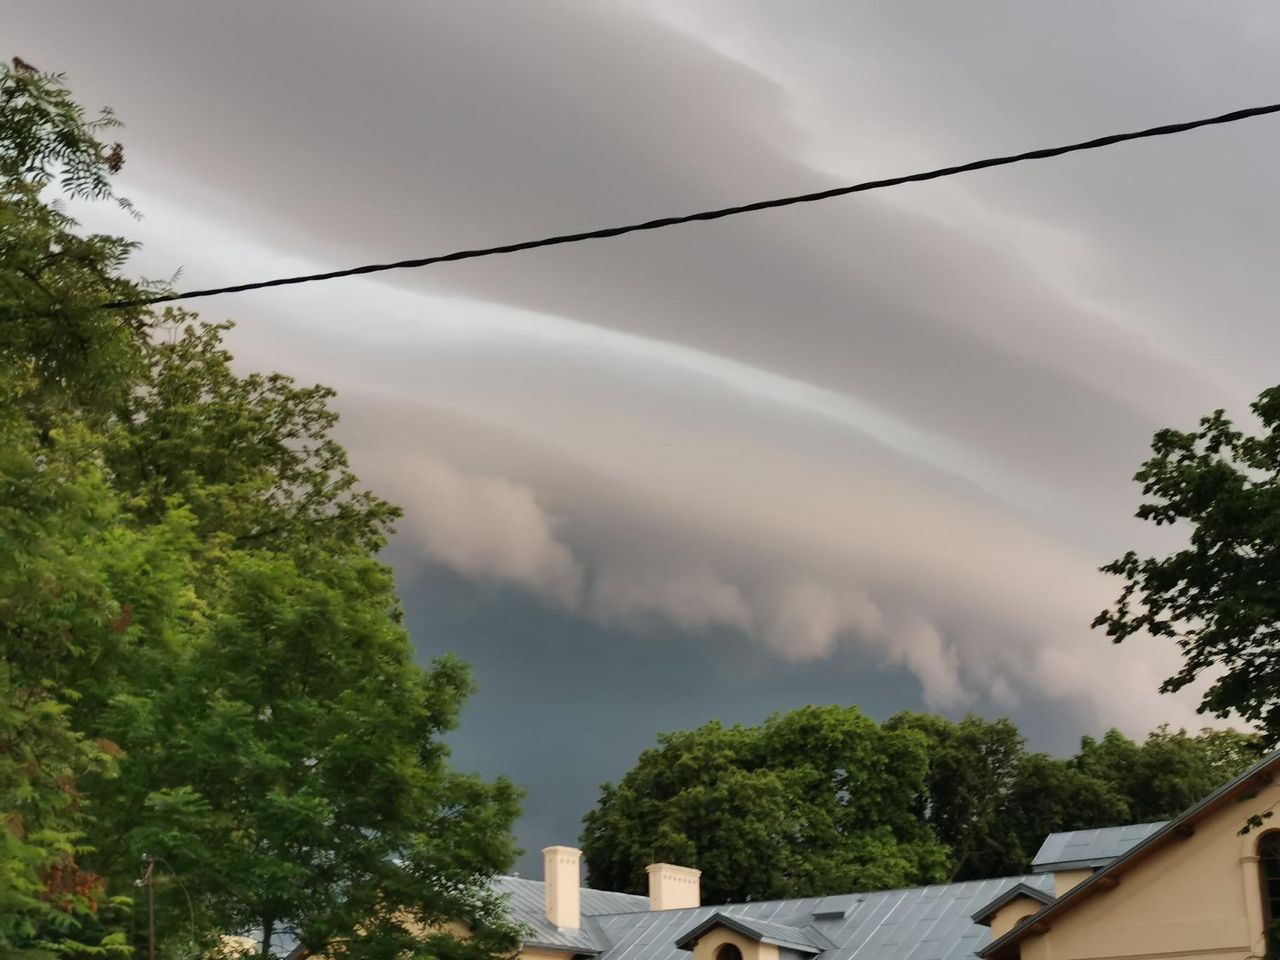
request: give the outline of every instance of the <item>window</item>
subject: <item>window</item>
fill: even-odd
[[[739,947],[732,943],[725,943],[718,948],[715,954],[715,960],[743,960],[743,956]]]
[[[1258,849],[1261,889],[1265,921],[1268,929],[1273,929],[1280,921],[1280,831],[1272,831],[1263,835],[1258,842]]]

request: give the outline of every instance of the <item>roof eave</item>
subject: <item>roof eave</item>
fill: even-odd
[[[1105,866],[1118,858],[1114,857],[1108,857],[1084,860],[1064,861],[1037,865],[1033,865],[1032,872],[1038,874],[1045,874],[1059,872],[1067,870],[1088,869],[1097,869]]]

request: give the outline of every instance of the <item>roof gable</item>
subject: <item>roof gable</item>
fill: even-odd
[[[1015,947],[1029,935],[1045,933],[1050,923],[1082,903],[1094,893],[1115,887],[1119,875],[1152,855],[1157,855],[1169,844],[1179,838],[1187,838],[1194,834],[1196,823],[1216,812],[1233,800],[1272,783],[1274,773],[1280,765],[1280,749],[1264,758],[1240,775],[1172,820],[1158,826],[1146,837],[1093,875],[1045,906],[1025,922],[980,950],[977,956],[995,958],[1011,956]]]
[[[698,940],[711,930],[720,927],[726,927],[758,942],[770,944],[811,955],[820,953],[834,945],[810,926],[802,928],[746,916],[717,911],[699,923],[675,941],[675,947],[684,950],[691,950]]]
[[[1039,888],[1026,883],[1017,883],[988,903],[978,909],[971,917],[974,923],[985,925],[990,925],[991,918],[1004,907],[1020,897],[1034,900],[1043,905],[1052,902],[1054,897],[1050,891]]]

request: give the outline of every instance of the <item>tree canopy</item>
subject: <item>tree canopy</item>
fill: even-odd
[[[591,884],[640,894],[646,891],[645,865],[659,860],[700,868],[705,902],[712,903],[827,894],[1024,873],[1047,833],[1170,818],[1247,766],[1257,757],[1257,739],[1231,731],[1206,731],[1193,735],[1161,727],[1139,744],[1112,730],[1099,740],[1085,737],[1075,757],[1060,759],[1027,750],[1024,738],[1011,722],[902,713],[879,725],[853,708],[807,707],[751,727],[710,724],[695,730],[662,735],[618,784],[604,784],[597,807],[585,815],[582,843]]]
[[[1011,722],[970,716],[956,722],[929,715],[902,712],[886,721],[887,727],[915,729],[928,739],[929,770],[924,790],[916,797],[914,809],[949,848],[952,879],[963,880],[1025,873],[1047,833],[1162,820],[1175,816],[1251,765],[1259,756],[1258,738],[1230,730],[1203,730],[1195,734],[1160,727],[1139,743],[1113,729],[1100,738],[1083,737],[1076,755],[1064,759],[1027,750],[1024,738]]]
[[[582,844],[590,881],[594,886],[640,893],[646,891],[644,866],[660,860],[701,868],[703,902],[716,903],[889,887],[945,876],[947,851],[911,812],[910,802],[923,786],[927,770],[926,743],[916,732],[884,729],[854,708],[811,707],[774,717],[757,727],[707,725],[692,731],[660,735],[657,749],[646,750],[618,785],[605,784],[597,807],[585,816]]]
[[[82,234],[61,199],[109,201],[124,150],[99,140],[114,118],[89,118],[56,77],[17,61],[0,75],[0,709],[0,952],[7,956],[90,957],[145,951],[145,927],[129,909],[144,856],[153,858],[159,956],[189,958],[214,945],[221,934],[250,933],[264,956],[279,932],[315,952],[340,941],[351,958],[421,955],[481,958],[507,952],[515,936],[487,880],[511,865],[518,792],[506,781],[487,782],[451,770],[443,738],[472,685],[466,667],[449,656],[419,667],[405,631],[391,573],[377,558],[398,512],[359,484],[332,432],[331,390],[299,385],[283,374],[238,374],[224,342],[230,326],[202,324],[190,312],[103,308],[157,290],[123,276],[132,245],[124,238]],[[430,933],[444,920],[466,922],[474,936],[464,941]]]
[[[1135,515],[1157,526],[1174,525],[1187,533],[1186,546],[1166,556],[1139,557],[1133,550],[1102,568],[1124,579],[1125,584],[1114,606],[1100,613],[1093,623],[1118,643],[1141,631],[1176,643],[1185,658],[1181,669],[1162,683],[1162,692],[1178,691],[1206,674],[1212,679],[1202,696],[1199,710],[1221,718],[1235,714],[1260,727],[1268,744],[1280,743],[1280,387],[1271,387],[1250,406],[1261,428],[1253,435],[1237,429],[1221,409],[1201,419],[1197,431],[1161,430],[1153,436],[1152,453],[1135,476],[1147,498]]]

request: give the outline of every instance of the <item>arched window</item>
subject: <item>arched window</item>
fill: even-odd
[[[743,960],[743,956],[741,951],[738,946],[732,943],[723,943],[717,950],[715,954],[715,960]]]
[[[1258,849],[1261,889],[1265,922],[1268,929],[1273,930],[1280,921],[1280,831],[1269,831],[1258,840]]]

